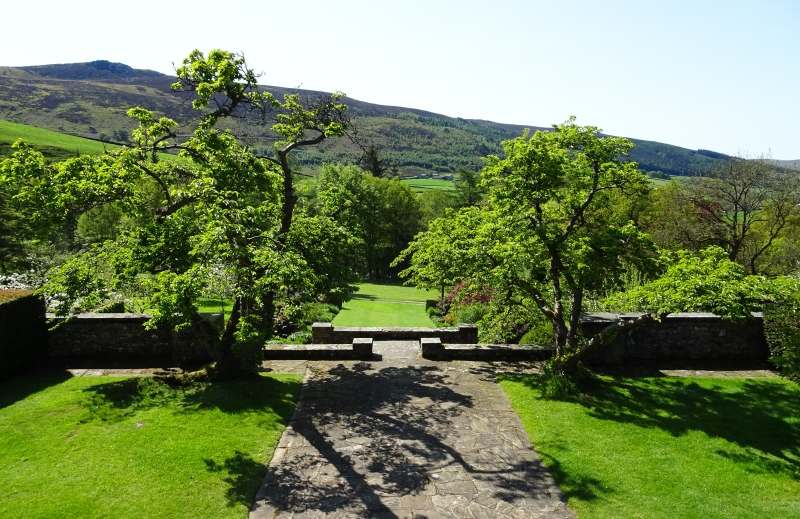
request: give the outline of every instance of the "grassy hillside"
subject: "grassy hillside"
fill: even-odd
[[[11,155],[11,146],[17,139],[24,139],[36,149],[44,154],[46,158],[53,160],[61,160],[78,154],[85,155],[98,154],[116,146],[79,137],[72,136],[46,129],[0,120],[0,157]]]
[[[122,64],[98,61],[90,63],[11,68],[0,66],[0,119],[97,139],[125,142],[136,124],[126,114],[128,107],[141,106],[181,122],[190,121],[196,116],[185,96],[169,91],[173,77],[151,71],[137,70]],[[348,104],[362,142],[375,144],[382,154],[402,175],[454,172],[461,167],[477,170],[482,167],[481,156],[501,153],[500,142],[521,134],[525,126],[449,117],[416,109],[377,105],[348,98]],[[635,140],[638,145],[631,156],[644,171],[660,171],[674,175],[689,175],[712,164],[720,154],[682,148],[655,142]],[[296,158],[309,171],[316,171],[323,162],[355,162],[359,157],[362,149],[346,139],[331,139],[317,147],[299,152]],[[269,152],[276,137],[267,126],[251,119],[230,123],[229,128],[260,152]],[[279,87],[264,86],[278,96],[296,91]],[[303,96],[312,97],[323,93],[310,91],[299,91]],[[182,133],[187,133],[192,129],[186,126]],[[533,130],[547,128],[529,126]]]

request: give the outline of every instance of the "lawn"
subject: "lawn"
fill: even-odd
[[[0,385],[0,517],[29,518],[73,517],[156,518],[245,518],[277,442],[293,409],[300,387],[300,375],[268,375],[245,381],[208,384],[169,384],[148,377],[17,377]]]
[[[434,291],[429,291],[418,289],[414,287],[404,286],[402,284],[394,282],[382,282],[378,283],[364,283],[358,284],[359,290],[354,295],[355,299],[387,300],[396,301],[409,301],[424,302],[428,299],[438,299],[438,294]]]
[[[424,305],[419,303],[405,303],[374,301],[359,299],[354,299],[343,304],[342,309],[332,322],[333,326],[384,327],[435,327],[427,316]]]
[[[542,399],[538,376],[503,378],[501,383],[540,455],[568,498],[568,503],[580,519],[617,518],[715,518],[800,517],[800,386],[780,379],[662,378],[600,378],[582,396],[564,400]]]

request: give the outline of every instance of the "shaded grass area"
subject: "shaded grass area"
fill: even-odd
[[[300,375],[268,375],[247,380],[221,383],[181,383],[177,378],[167,382],[145,377],[62,378],[52,377],[19,377],[0,384],[0,488],[4,489],[0,501],[0,517],[176,517],[245,518],[279,438],[292,411],[300,388]]]
[[[358,284],[359,290],[353,296],[354,299],[365,299],[374,300],[376,299],[398,301],[411,301],[424,302],[428,299],[437,299],[439,295],[435,292],[418,289],[414,287],[404,286],[398,282],[374,282]]]
[[[332,322],[334,326],[385,327],[433,327],[434,325],[427,316],[424,305],[416,304],[361,300],[354,299],[344,304],[342,309]]]
[[[582,396],[560,401],[541,398],[541,379],[536,376],[505,377],[500,382],[525,426],[538,452],[567,496],[569,505],[581,519],[633,517],[640,518],[717,518],[800,517],[800,387],[779,379],[649,378],[636,379],[604,377],[593,383]]]

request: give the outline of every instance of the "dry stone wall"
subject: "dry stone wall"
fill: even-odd
[[[643,362],[659,360],[767,360],[768,350],[763,331],[763,315],[757,314],[748,321],[736,323],[724,320],[712,314],[702,313],[679,313],[668,316],[659,323],[649,324],[619,335],[609,343],[591,353],[590,360],[594,363],[617,364]],[[582,329],[585,336],[590,337],[619,319],[632,319],[642,314],[587,313],[582,318]]]

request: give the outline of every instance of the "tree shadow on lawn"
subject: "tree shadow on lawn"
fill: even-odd
[[[44,376],[32,375],[19,376],[0,382],[0,410],[13,404],[48,388],[62,383],[71,378],[72,374],[66,371],[58,374]]]
[[[692,431],[701,431],[711,438],[718,437],[737,445],[746,451],[716,451],[719,455],[746,466],[746,470],[758,472],[785,474],[800,481],[800,423],[795,419],[800,413],[800,390],[790,385],[767,379],[746,379],[736,390],[720,382],[705,387],[679,378],[621,378],[598,379],[589,383],[581,397],[568,399],[587,408],[589,416],[599,419],[633,424],[646,428],[657,428],[677,437]],[[541,390],[541,379],[537,377],[520,377],[527,385]]]
[[[236,449],[234,455],[219,463],[212,459],[204,459],[208,472],[224,472],[228,474],[222,480],[230,486],[225,493],[229,508],[239,505],[244,506],[249,509],[252,505],[254,497],[267,467],[264,462],[259,462]]]
[[[121,380],[94,385],[83,390],[89,396],[86,407],[90,417],[111,422],[117,422],[139,411],[167,405],[174,407],[177,413],[192,413],[205,410],[214,409],[230,414],[272,411],[287,421],[293,410],[301,385],[299,380],[282,380],[264,376],[256,376],[240,380],[214,383],[191,381],[177,377],[132,377]]]

